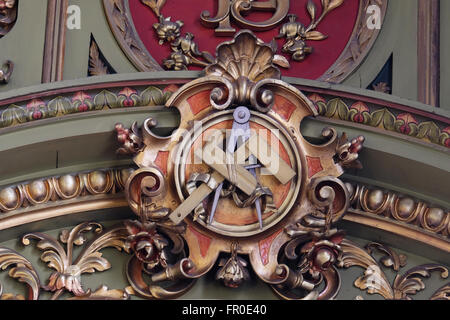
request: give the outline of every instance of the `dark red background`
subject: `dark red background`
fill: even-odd
[[[345,0],[344,4],[330,13],[316,29],[329,37],[323,41],[309,41],[308,44],[314,48],[314,52],[303,62],[291,61],[291,69],[281,69],[284,76],[312,79],[317,79],[328,70],[341,54],[349,40],[357,18],[360,0]],[[209,29],[203,26],[200,21],[200,14],[207,9],[213,17],[217,13],[217,0],[168,0],[162,10],[163,17],[172,17],[172,21],[180,20],[186,23],[182,29],[182,36],[187,32],[193,33],[201,51],[207,51],[214,55],[217,45],[224,41],[231,39],[231,37],[216,37],[213,29]],[[171,54],[170,47],[167,43],[160,46],[152,25],[158,21],[154,13],[138,0],[128,0],[132,16],[137,32],[148,50],[155,60],[160,63]],[[300,16],[298,20],[306,26],[311,22],[306,7],[307,0],[290,0],[290,13],[294,13]],[[271,41],[278,33],[279,27],[265,32],[255,32],[258,37],[267,42]],[[250,21],[259,21],[267,19],[271,14],[256,12],[246,17]],[[320,0],[314,0],[319,11],[316,16],[320,16],[321,7]],[[279,54],[284,43],[281,38],[278,42]],[[232,22],[232,26],[238,30],[241,29]]]

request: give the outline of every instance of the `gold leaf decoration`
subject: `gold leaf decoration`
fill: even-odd
[[[411,269],[401,276],[397,275],[394,281],[394,298],[401,300],[412,300],[411,295],[415,295],[416,293],[425,289],[425,284],[422,279],[431,278],[431,271],[441,271],[440,277],[444,279],[448,278],[449,273],[448,269],[440,265],[434,264],[428,264],[426,265],[422,265]]]
[[[381,264],[382,262],[385,267],[391,268],[395,271],[399,271],[402,267],[406,266],[407,262],[406,263],[407,257],[402,254],[398,254],[390,248],[384,245],[377,243],[369,243],[366,247],[369,254],[372,254],[373,250],[377,250],[385,254],[380,260]]]
[[[166,2],[166,0],[141,0],[142,3],[150,8],[157,16],[158,18],[161,14],[161,10],[164,5]]]
[[[28,286],[30,294],[28,298],[30,300],[38,300],[40,292],[40,283],[39,278],[34,268],[30,262],[24,257],[16,252],[8,248],[0,247],[0,269],[3,270],[10,268],[9,275],[11,278],[16,279],[20,282],[24,283]],[[2,287],[0,283],[0,296],[1,300],[24,300],[25,298],[19,295],[18,296],[10,294],[2,294]]]
[[[309,0],[307,4],[307,9],[310,15],[312,20],[314,21],[316,17],[316,10],[317,12],[316,6],[312,0]]]
[[[125,290],[113,289],[115,290],[110,290],[107,286],[103,285],[104,286],[100,286],[97,290],[93,292],[89,292],[87,295],[78,297],[74,297],[67,299],[70,300],[127,300],[131,297],[130,296]]]
[[[46,286],[43,287],[46,291],[55,292],[52,299],[56,299],[65,291],[70,292],[77,296],[84,296],[90,293],[82,289],[81,276],[84,273],[93,273],[96,271],[105,271],[111,267],[110,263],[102,256],[101,250],[107,247],[113,247],[120,251],[124,248],[124,242],[127,236],[126,228],[117,228],[107,232],[103,233],[103,228],[99,223],[87,222],[78,225],[70,231],[63,231],[59,238],[61,242],[66,244],[67,250],[54,238],[42,233],[34,233],[26,234],[22,239],[23,245],[30,245],[30,239],[38,240],[37,248],[45,252],[41,255],[41,260],[47,263],[48,267],[56,270],[51,275]],[[75,260],[73,254],[74,245],[82,245],[86,242],[85,233],[93,231],[99,235],[92,241],[86,245]]]
[[[326,39],[328,36],[323,35],[321,32],[317,31],[311,31],[307,33],[306,32],[306,36],[305,34],[307,40],[313,40],[318,41]]]
[[[90,48],[89,63],[89,74],[92,76],[96,76],[105,75],[109,73],[107,68],[101,59],[99,51],[98,46],[95,41],[92,41]]]
[[[361,267],[365,270],[364,275],[358,278],[354,283],[356,287],[362,290],[366,290],[370,294],[379,294],[386,299],[391,299],[394,297],[394,293],[386,276],[379,267],[375,259],[362,249],[355,244],[345,239],[341,245],[343,251],[342,264],[339,266],[346,268],[357,266]]]

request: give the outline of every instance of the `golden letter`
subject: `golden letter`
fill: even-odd
[[[283,21],[289,11],[289,0],[273,0],[261,2],[248,0],[218,0],[218,11],[216,17],[211,18],[209,11],[204,11],[201,16],[202,23],[207,27],[212,28],[216,28],[215,32],[219,36],[229,36],[237,31],[231,25],[230,20],[232,16],[241,27],[250,29],[254,31],[263,31],[270,30]],[[249,15],[252,11],[268,11],[273,12],[273,16],[268,20],[260,22],[254,22],[246,19],[242,15]]]

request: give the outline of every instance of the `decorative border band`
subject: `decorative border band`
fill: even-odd
[[[0,190],[0,231],[8,227],[3,226],[5,220],[15,216],[22,216],[23,224],[28,223],[26,216],[36,211],[54,210],[70,204],[76,206],[81,206],[86,202],[94,201],[94,205],[88,208],[102,209],[103,202],[99,201],[96,207],[95,202],[108,196],[125,198],[123,191],[127,180],[134,169],[130,167],[121,168],[96,170],[90,172],[76,173],[55,177],[40,179],[14,186],[10,186]],[[414,198],[378,188],[365,186],[353,183],[345,183],[351,195],[351,207],[349,211],[354,214],[360,212],[367,215],[385,219],[387,224],[394,222],[413,232],[425,233],[450,243],[450,210],[433,206]],[[127,207],[127,202],[123,200],[123,206]],[[74,212],[79,212],[78,208],[74,208]],[[44,214],[42,219],[47,219]]]
[[[84,198],[87,201],[95,200],[94,196],[100,196],[122,194],[127,180],[129,176],[135,169],[129,168],[107,169],[80,173],[68,174],[60,176],[41,179],[13,186],[6,187],[0,190],[0,224],[3,218],[14,216],[25,212],[29,213],[33,211],[63,206],[67,204],[72,200],[77,200],[76,205],[80,204]]]
[[[96,89],[76,91],[67,94],[59,93],[49,96],[42,95],[42,97],[37,96],[30,100],[26,101],[19,101],[6,106],[2,106],[0,101],[0,129],[15,126],[26,123],[43,119],[54,118],[76,113],[81,113],[109,109],[164,105],[173,93],[179,87],[170,85],[162,89],[155,86],[148,86],[136,88],[129,87],[115,88],[111,90],[105,89]]]
[[[72,114],[106,109],[163,105],[177,89],[181,85],[188,81],[187,79],[176,79],[158,80],[138,80],[120,81],[112,83],[98,83],[90,85],[67,87],[60,89],[0,100],[0,133],[2,128],[14,127],[25,123]],[[323,89],[317,81],[317,88],[314,84],[302,85],[297,79],[294,84],[313,101],[320,115],[327,118],[336,119],[377,128],[383,131],[394,132],[409,137],[415,138],[431,144],[450,148],[450,118],[445,115],[445,110],[435,112],[409,105],[407,101],[399,102],[392,102],[386,99],[372,97],[337,89],[332,86]]]
[[[386,218],[421,229],[448,239],[450,238],[450,210],[436,207],[414,198],[378,188],[364,186],[359,184],[345,183],[351,195],[351,208],[368,214]]]
[[[313,101],[320,116],[331,119],[335,119],[369,126],[381,129],[390,132],[400,133],[406,136],[416,138],[431,143],[450,148],[450,124],[447,119],[440,119],[447,122],[437,121],[430,118],[436,118],[434,114],[430,114],[419,112],[409,107],[398,109],[385,104],[368,102],[339,97],[329,94],[323,94],[311,93],[307,97]]]

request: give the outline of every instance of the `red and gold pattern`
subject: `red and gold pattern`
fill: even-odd
[[[324,41],[314,41],[314,53],[300,63],[292,63],[291,68],[283,71],[283,75],[312,79],[316,79],[323,75],[334,63],[339,57],[349,41],[356,23],[360,4],[358,0],[349,0],[343,2],[341,6],[330,13],[321,23],[318,29],[322,34],[326,34],[328,38]],[[232,37],[216,37],[214,28],[210,29],[204,27],[200,22],[201,13],[208,10],[214,17],[216,5],[214,1],[195,0],[190,2],[169,0],[159,7],[164,17],[172,17],[172,21],[179,20],[184,21],[183,30],[195,35],[195,39],[202,51],[214,54],[216,48],[220,43],[231,39]],[[159,22],[157,17],[144,1],[130,1],[129,4],[131,16],[139,36],[148,51],[159,64],[171,54],[170,46],[160,46],[158,37],[153,33],[153,25]],[[306,25],[311,21],[311,17],[305,9],[308,1],[290,1],[289,13],[297,15],[299,21]],[[282,25],[281,24],[267,31],[255,33],[264,41],[269,42],[277,36]],[[262,21],[271,18],[272,13],[256,11],[250,14],[247,18],[252,21]],[[277,44],[280,49],[285,43],[284,39],[278,39]],[[318,9],[323,6],[319,0],[313,0]],[[233,22],[233,26],[239,31],[239,27]],[[289,54],[285,55],[289,58]]]

